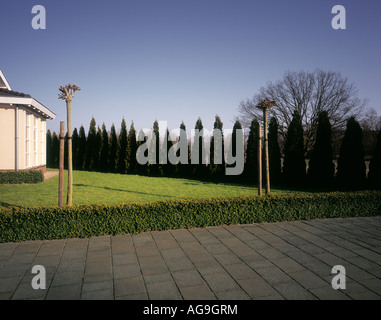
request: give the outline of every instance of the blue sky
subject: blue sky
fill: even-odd
[[[285,71],[312,71],[318,68],[340,72],[358,87],[360,98],[368,98],[368,107],[374,108],[381,116],[381,2],[377,0],[354,1],[342,0],[139,0],[81,1],[1,0],[0,23],[2,34],[0,45],[0,66],[13,90],[29,93],[57,115],[55,120],[47,122],[49,130],[59,131],[59,121],[66,121],[65,101],[58,100],[58,86],[71,82],[83,88],[76,95],[72,104],[72,116],[73,128],[83,124],[87,132],[92,115],[100,126],[104,122],[109,130],[113,122],[118,130],[123,116],[129,126],[133,119],[136,129],[151,128],[155,119],[167,121],[170,129],[177,128],[183,120],[189,130],[194,127],[197,118],[201,117],[205,128],[212,129],[215,115],[219,115],[224,123],[224,128],[231,128],[240,102],[255,95],[266,82],[280,80]],[[335,30],[331,28],[332,7],[338,3],[346,8],[347,30]],[[34,15],[30,12],[34,5],[43,5],[46,10],[46,30],[34,30],[30,24]]]

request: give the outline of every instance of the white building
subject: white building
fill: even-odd
[[[0,171],[26,170],[35,169],[42,170],[44,173],[46,169],[46,119],[55,119],[55,114],[50,110],[29,95],[18,92],[12,90],[4,75],[0,69]]]

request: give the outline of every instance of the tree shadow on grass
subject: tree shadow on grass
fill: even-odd
[[[1,207],[6,208],[10,208],[12,207],[21,208],[22,206],[14,204],[12,204],[0,201],[0,209]]]
[[[170,195],[164,195],[151,193],[135,191],[120,189],[113,188],[107,187],[90,185],[80,184],[73,184],[73,186],[82,187],[86,187],[102,189],[113,191],[123,192],[130,193],[145,195],[155,196],[159,197],[170,198],[179,198],[181,197]]]

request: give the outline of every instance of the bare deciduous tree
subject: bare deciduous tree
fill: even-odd
[[[284,137],[288,126],[292,119],[293,112],[297,110],[301,116],[305,135],[305,149],[306,153],[312,149],[317,126],[318,114],[322,111],[327,111],[330,119],[333,130],[345,128],[346,122],[349,117],[360,115],[366,103],[365,100],[359,100],[357,88],[338,72],[325,71],[318,69],[313,72],[293,72],[289,71],[285,73],[283,78],[275,83],[270,82],[265,86],[259,89],[259,93],[252,98],[241,102],[239,108],[240,118],[244,126],[248,127],[255,116],[262,120],[262,115],[256,106],[260,101],[267,97],[273,100],[277,101],[277,105],[269,111],[270,116],[274,116],[278,119],[280,132]]]

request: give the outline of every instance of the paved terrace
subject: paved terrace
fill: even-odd
[[[193,299],[209,300],[220,299],[381,299],[381,217],[336,219],[227,226],[148,232],[132,235],[104,236],[85,239],[73,239],[34,241],[0,244],[0,299]],[[34,276],[31,272],[33,265],[43,265],[46,270],[46,289],[34,290],[30,283]],[[334,290],[330,282],[335,275],[330,273],[334,265],[343,265],[346,270],[346,289]]]

